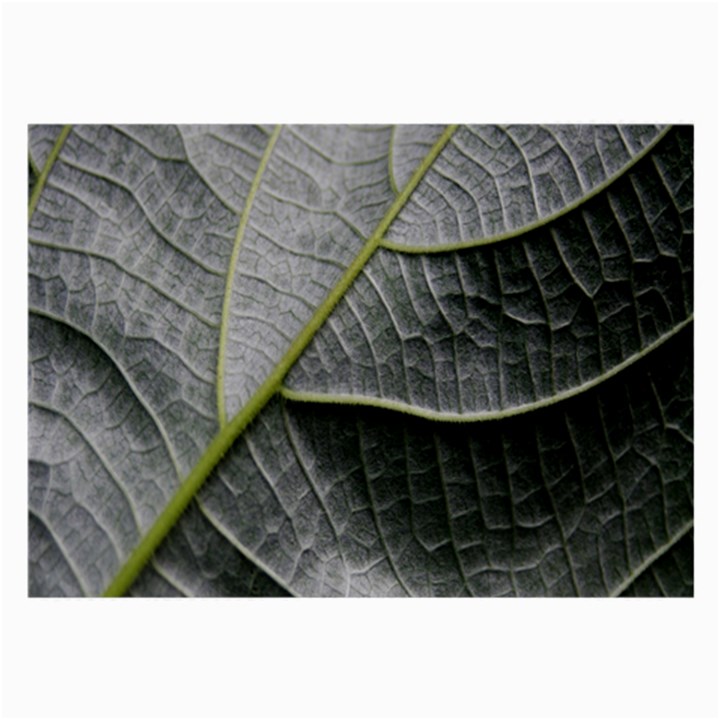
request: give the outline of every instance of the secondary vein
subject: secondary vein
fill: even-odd
[[[227,423],[224,395],[224,384],[225,362],[230,307],[232,296],[232,286],[240,249],[255,196],[260,185],[265,170],[281,130],[281,126],[277,124],[266,147],[252,183],[239,224],[228,268],[221,318],[217,371],[217,404],[219,424],[221,428]]]
[[[72,128],[72,125],[65,125],[62,129],[48,157],[38,180],[34,188],[29,202],[28,215],[28,220],[31,219],[51,170]]]
[[[414,405],[409,402],[388,398],[348,393],[315,392],[297,390],[281,385],[278,392],[289,401],[322,404],[352,405],[370,407],[394,411],[437,422],[458,423],[473,423],[500,420],[544,408],[574,397],[590,390],[634,364],[676,335],[687,326],[693,322],[694,316],[690,315],[671,330],[659,337],[647,346],[596,377],[581,384],[549,396],[524,404],[504,408],[500,410],[487,410],[475,412],[462,412],[446,411]]]
[[[419,245],[407,244],[382,238],[380,243],[382,247],[395,252],[410,254],[427,254],[448,252],[487,245],[517,238],[547,225],[583,205],[606,190],[617,181],[628,173],[633,167],[650,153],[665,137],[673,127],[667,126],[617,171],[586,193],[557,211],[520,227],[490,236],[434,245]]]

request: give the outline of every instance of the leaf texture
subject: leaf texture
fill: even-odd
[[[101,595],[153,534],[190,476],[204,483],[127,592],[139,596],[342,595],[692,595],[692,128],[651,126],[459,127],[87,126],[30,128],[29,153],[34,174],[29,231],[30,379],[29,591],[31,595]],[[214,450],[218,437],[230,438],[221,452]]]

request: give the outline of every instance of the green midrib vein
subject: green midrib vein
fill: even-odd
[[[266,379],[242,409],[229,421],[223,425],[202,456],[120,569],[103,594],[107,597],[120,596],[125,594],[215,467],[235,441],[268,402],[280,389],[283,379],[378,247],[385,233],[427,171],[453,135],[457,126],[451,125],[444,132],[418,167],[406,186],[396,198],[380,223],[337,283]],[[244,228],[239,227],[234,252],[238,248]],[[262,162],[267,163],[267,150]],[[247,207],[242,217],[250,211]]]

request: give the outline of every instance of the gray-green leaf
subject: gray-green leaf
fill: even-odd
[[[36,172],[29,227],[30,383],[29,589],[31,595],[99,595],[109,587],[161,524],[168,533],[128,592],[134,595],[692,595],[692,329],[693,135],[691,127],[631,126],[157,127],[40,126],[29,129],[30,166]],[[171,529],[164,519],[186,476],[206,481]],[[212,450],[239,417],[244,422],[228,451]]]

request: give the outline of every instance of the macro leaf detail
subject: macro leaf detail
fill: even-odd
[[[487,596],[692,594],[693,458],[692,442],[693,128],[685,126],[427,126],[34,126],[29,129],[30,178],[29,259],[29,591],[31,595],[132,595]]]

